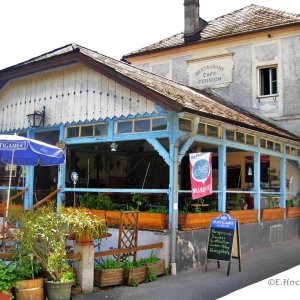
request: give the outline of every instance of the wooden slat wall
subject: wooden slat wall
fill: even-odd
[[[36,110],[42,111],[44,105],[46,108],[45,126],[52,126],[64,123],[82,122],[124,116],[151,113],[155,112],[154,103],[149,100],[108,78],[80,64],[76,64],[66,67],[58,68],[52,71],[45,72],[14,80],[8,83],[0,92],[0,131],[28,128],[26,115],[32,113]]]

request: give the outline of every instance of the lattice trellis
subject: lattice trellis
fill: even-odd
[[[135,247],[137,246],[138,238],[138,212],[136,211],[128,211],[126,212],[121,212],[121,219],[119,231],[118,249],[130,248]],[[127,257],[132,256],[134,261],[136,260],[136,256],[137,252],[135,251],[136,252],[126,253],[118,255],[118,260],[125,260]]]

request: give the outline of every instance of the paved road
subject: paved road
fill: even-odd
[[[235,259],[231,265],[231,271],[230,276],[226,276],[227,266],[226,262],[221,263],[221,268],[217,269],[216,263],[211,261],[208,266],[208,271],[204,274],[203,269],[186,271],[178,273],[177,276],[164,276],[153,282],[141,284],[137,287],[131,287],[123,286],[112,288],[89,294],[84,294],[74,295],[72,299],[76,300],[89,299],[118,299],[159,300],[171,299],[174,300],[205,300],[216,299],[249,285],[282,272],[300,264],[300,239],[296,239],[281,244],[266,248],[247,254],[242,257],[242,273],[238,272],[238,263]],[[252,295],[249,295],[243,299],[250,299]]]

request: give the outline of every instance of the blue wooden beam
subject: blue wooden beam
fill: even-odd
[[[165,161],[170,167],[170,158],[169,154],[166,150],[157,139],[153,138],[148,138],[147,140],[149,144],[151,144],[154,148]]]
[[[65,194],[62,192],[65,186],[66,174],[66,163],[65,163],[58,166],[58,170],[57,187],[58,189],[59,187],[60,191],[57,195],[57,206],[63,205],[62,204],[65,197]],[[59,129],[59,141],[64,141],[65,133],[65,128],[62,124]],[[64,149],[65,156],[66,158],[66,149]]]
[[[34,187],[34,166],[26,166],[26,170],[25,187],[27,188],[27,192],[25,192],[24,199],[24,209],[27,210],[33,205]],[[32,129],[28,129],[27,132],[27,137],[33,139],[34,137],[34,133]]]
[[[286,157],[282,157],[280,160],[280,206],[283,208],[287,207],[286,206]],[[284,145],[284,155],[286,152],[286,145]]]
[[[225,142],[226,138],[226,132],[224,128],[222,134],[223,145],[219,145],[218,148],[218,189],[219,193],[218,194],[218,211],[225,212],[226,210],[226,146]]]
[[[260,185],[261,179],[261,168],[260,159],[261,155],[260,152],[255,152],[253,153],[254,157],[254,209],[258,210],[258,214],[257,218],[259,222],[261,218],[260,210],[261,212],[261,189]],[[258,137],[257,140],[257,144],[259,148],[260,143],[260,139]]]

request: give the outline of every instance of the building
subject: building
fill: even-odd
[[[194,151],[212,152],[213,195],[205,200],[220,213],[231,209],[232,195],[239,195],[245,198],[255,214],[253,223],[242,226],[242,251],[274,242],[274,230],[283,233],[277,242],[298,235],[299,218],[289,219],[285,212],[287,200],[291,200],[299,206],[299,186],[300,138],[295,134],[252,112],[225,99],[213,91],[196,89],[136,67],[124,62],[118,61],[76,44],[70,44],[0,71],[0,133],[16,133],[61,146],[66,152],[66,164],[58,167],[27,167],[23,186],[17,185],[20,181],[15,171],[14,189],[19,190],[27,187],[23,207],[28,208],[45,193],[54,188],[59,188],[57,202],[72,205],[77,199],[75,193],[109,193],[121,208],[130,203],[131,193],[146,193],[152,205],[168,207],[168,224],[162,233],[143,232],[145,239],[165,240],[164,256],[172,264],[172,273],[203,262],[208,230],[178,231],[178,215],[191,195],[187,154]],[[281,207],[282,217],[271,222],[261,223],[261,213],[268,204],[268,196]],[[34,113],[43,117],[43,121],[32,128],[28,122],[28,116]],[[1,166],[1,190],[7,190],[6,178],[7,167]],[[69,177],[75,170],[79,176],[79,181],[75,186]]]
[[[125,55],[123,59],[141,68],[197,89],[209,89],[218,95],[263,116],[271,118],[281,125],[300,135],[300,104],[299,100],[300,86],[300,59],[299,55],[300,51],[299,39],[300,15],[275,10],[257,5],[251,5],[207,22],[199,17],[199,0],[191,1],[184,1],[185,18],[184,25],[184,32],[177,34],[158,42]]]

